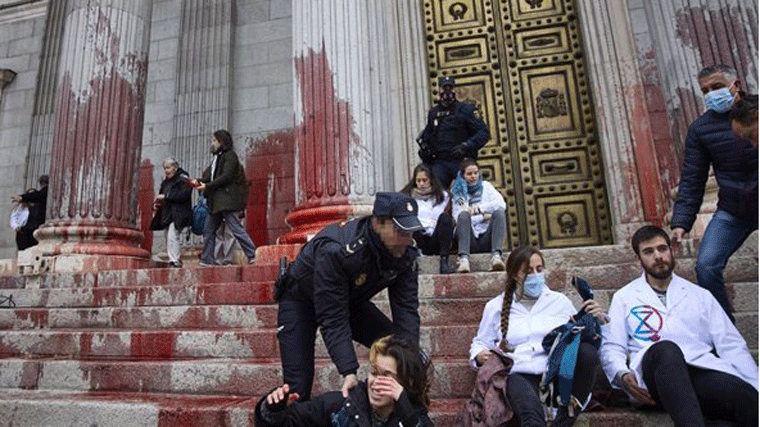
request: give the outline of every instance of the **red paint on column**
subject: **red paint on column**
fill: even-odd
[[[272,133],[265,138],[247,141],[245,164],[246,173],[249,184],[248,199],[246,205],[246,229],[256,246],[275,244],[278,236],[288,231],[287,226],[284,220],[287,213],[295,204],[295,189],[294,176],[295,172],[294,149],[294,139],[292,131]]]
[[[348,199],[350,193],[351,175],[349,160],[349,151],[352,143],[358,143],[358,137],[353,131],[353,119],[350,103],[339,98],[333,79],[334,74],[328,63],[324,45],[318,53],[310,49],[306,56],[295,58],[296,75],[300,88],[303,123],[297,123],[294,134],[297,158],[296,209],[287,215],[287,221],[294,229],[280,238],[280,243],[294,243],[303,242],[307,235],[316,233],[326,224],[351,216],[352,209]]]

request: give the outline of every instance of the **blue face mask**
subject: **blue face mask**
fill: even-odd
[[[524,295],[533,298],[538,298],[541,294],[544,288],[545,284],[545,277],[543,272],[539,273],[533,274],[528,274],[525,279],[523,286],[523,291]]]
[[[705,96],[705,107],[718,113],[724,113],[729,111],[734,102],[734,96],[730,92],[728,88],[723,88],[708,92]]]

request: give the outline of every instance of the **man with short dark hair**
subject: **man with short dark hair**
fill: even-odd
[[[464,158],[478,159],[478,150],[488,142],[490,135],[488,128],[483,120],[478,106],[468,103],[459,102],[456,97],[455,86],[455,81],[453,77],[440,77],[439,82],[439,96],[438,105],[434,106],[428,113],[426,126],[420,137],[420,149],[419,154],[422,161],[430,167],[435,177],[444,188],[449,188],[458,171],[460,163]]]
[[[700,243],[696,266],[697,283],[712,292],[733,323],[734,319],[724,284],[723,271],[729,258],[758,226],[758,150],[750,142],[735,135],[729,122],[729,111],[734,102],[743,96],[735,69],[719,64],[702,69],[698,75],[698,81],[705,98],[706,112],[690,125],[686,136],[684,160],[678,191],[671,220],[672,239],[678,245],[686,233],[690,231],[702,203],[707,178],[711,165],[719,188],[717,209],[706,229]]]
[[[305,245],[279,285],[278,334],[285,383],[304,400],[309,400],[314,374],[314,346],[318,326],[331,359],[344,379],[342,390],[344,397],[348,395],[348,390],[357,384],[356,372],[359,366],[353,345],[354,340],[368,347],[376,340],[392,333],[418,344],[420,327],[416,257],[419,253],[413,246],[412,232],[423,228],[417,218],[418,208],[414,199],[403,193],[380,192],[376,194],[372,216],[348,220],[327,226]],[[387,287],[393,322],[369,300]]]
[[[758,426],[758,367],[750,354],[745,341],[712,295],[706,290],[674,274],[675,261],[668,235],[659,227],[645,226],[638,230],[632,238],[633,249],[644,270],[643,275],[614,293],[609,312],[610,322],[602,327],[603,337],[600,356],[605,373],[614,386],[622,389],[638,404],[660,406],[670,415],[676,426],[705,426],[705,418],[736,422],[738,426]]]

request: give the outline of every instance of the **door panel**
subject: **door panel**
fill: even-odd
[[[456,89],[459,100],[479,105],[493,138],[479,151],[479,162],[485,178],[491,181],[504,196],[507,203],[508,233],[507,248],[526,243],[545,248],[607,244],[612,243],[610,222],[600,153],[597,142],[580,37],[572,0],[424,0],[422,4],[425,20],[430,86],[437,93],[437,78],[452,75],[457,81]]]

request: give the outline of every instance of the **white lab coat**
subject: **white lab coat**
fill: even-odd
[[[509,345],[515,347],[515,351],[505,354],[515,362],[510,372],[530,374],[542,374],[546,371],[548,356],[542,346],[542,340],[552,329],[567,322],[571,316],[578,313],[571,302],[564,294],[553,291],[546,286],[530,311],[520,302],[513,300],[510,312],[509,324],[507,337]],[[477,334],[473,339],[470,350],[470,361],[472,368],[477,369],[475,358],[480,352],[487,350],[498,350],[498,346],[502,336],[500,327],[501,321],[501,311],[504,296],[503,292],[486,304]]]
[[[435,196],[424,199],[414,197],[418,206],[418,218],[424,229],[424,235],[432,236],[439,217],[444,212],[449,200],[448,192],[444,191],[444,199],[440,204],[435,204],[436,200]]]
[[[720,371],[739,377],[758,390],[758,368],[749,352],[746,342],[710,292],[674,274],[668,288],[666,296],[667,308],[663,305],[642,274],[642,276],[628,284],[614,294],[609,311],[610,323],[602,327],[603,335],[600,357],[604,370],[611,383],[619,371],[633,371],[640,387],[646,388],[643,380],[641,363],[644,353],[652,345],[663,340],[673,341],[682,351],[688,365]],[[714,346],[718,356],[711,352]],[[630,363],[625,363],[630,356]]]
[[[482,213],[492,213],[499,209],[506,210],[506,204],[503,197],[493,186],[489,181],[482,180],[483,189],[480,203],[478,205]],[[475,238],[486,232],[490,223],[490,218],[486,220],[482,214],[471,216],[471,225]],[[452,210],[452,216],[456,222],[461,211],[470,210],[469,200],[464,204],[453,203]]]

